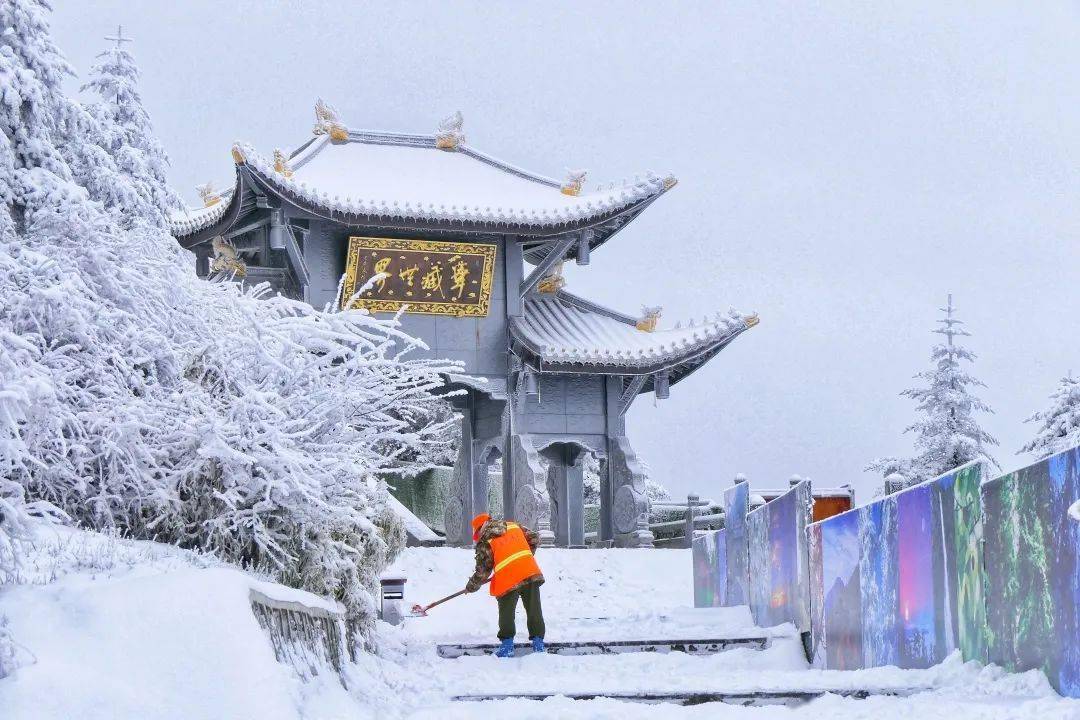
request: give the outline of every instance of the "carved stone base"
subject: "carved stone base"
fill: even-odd
[[[549,500],[545,493],[547,477],[546,471],[530,436],[512,435],[510,439],[511,458],[515,490],[514,507],[514,519],[539,533],[542,547],[553,547],[555,542],[554,534],[551,530]]]
[[[636,455],[625,436],[609,437],[609,470],[615,490],[613,503],[612,520],[614,535],[614,543],[616,547],[652,547],[655,539],[648,526],[650,506],[645,490],[645,474]]]
[[[629,533],[621,533],[615,535],[614,542],[614,547],[623,548],[653,548],[655,539],[653,534],[649,529],[639,530]]]

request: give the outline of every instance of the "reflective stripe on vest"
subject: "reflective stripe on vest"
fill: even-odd
[[[494,568],[490,591],[493,596],[499,597],[524,581],[540,574],[540,570],[533,556],[524,533],[518,523],[506,522],[506,533],[488,540],[493,554]]]
[[[531,555],[530,550],[521,550],[511,555],[496,565],[494,569],[496,573],[503,569],[508,565],[518,559]]]

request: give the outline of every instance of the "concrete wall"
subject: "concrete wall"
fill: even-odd
[[[540,391],[538,395],[527,397],[519,415],[523,431],[539,435],[591,435],[602,437],[606,431],[605,414],[605,397],[604,378],[600,376],[576,375],[541,375],[540,380]]]

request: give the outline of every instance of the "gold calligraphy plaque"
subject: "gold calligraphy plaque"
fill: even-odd
[[[395,312],[406,306],[407,313],[447,315],[461,317],[484,317],[489,311],[496,247],[488,244],[361,237],[354,236],[349,239],[342,303],[346,303],[369,279],[379,275],[353,302],[352,307],[362,307],[374,312]]]

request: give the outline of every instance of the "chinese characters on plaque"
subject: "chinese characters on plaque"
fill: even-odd
[[[353,307],[362,307],[372,311],[396,311],[407,305],[406,312],[458,316],[486,316],[489,310],[496,246],[488,244],[359,237],[350,237],[346,266],[342,304],[347,303],[370,278],[379,277],[353,301]]]

